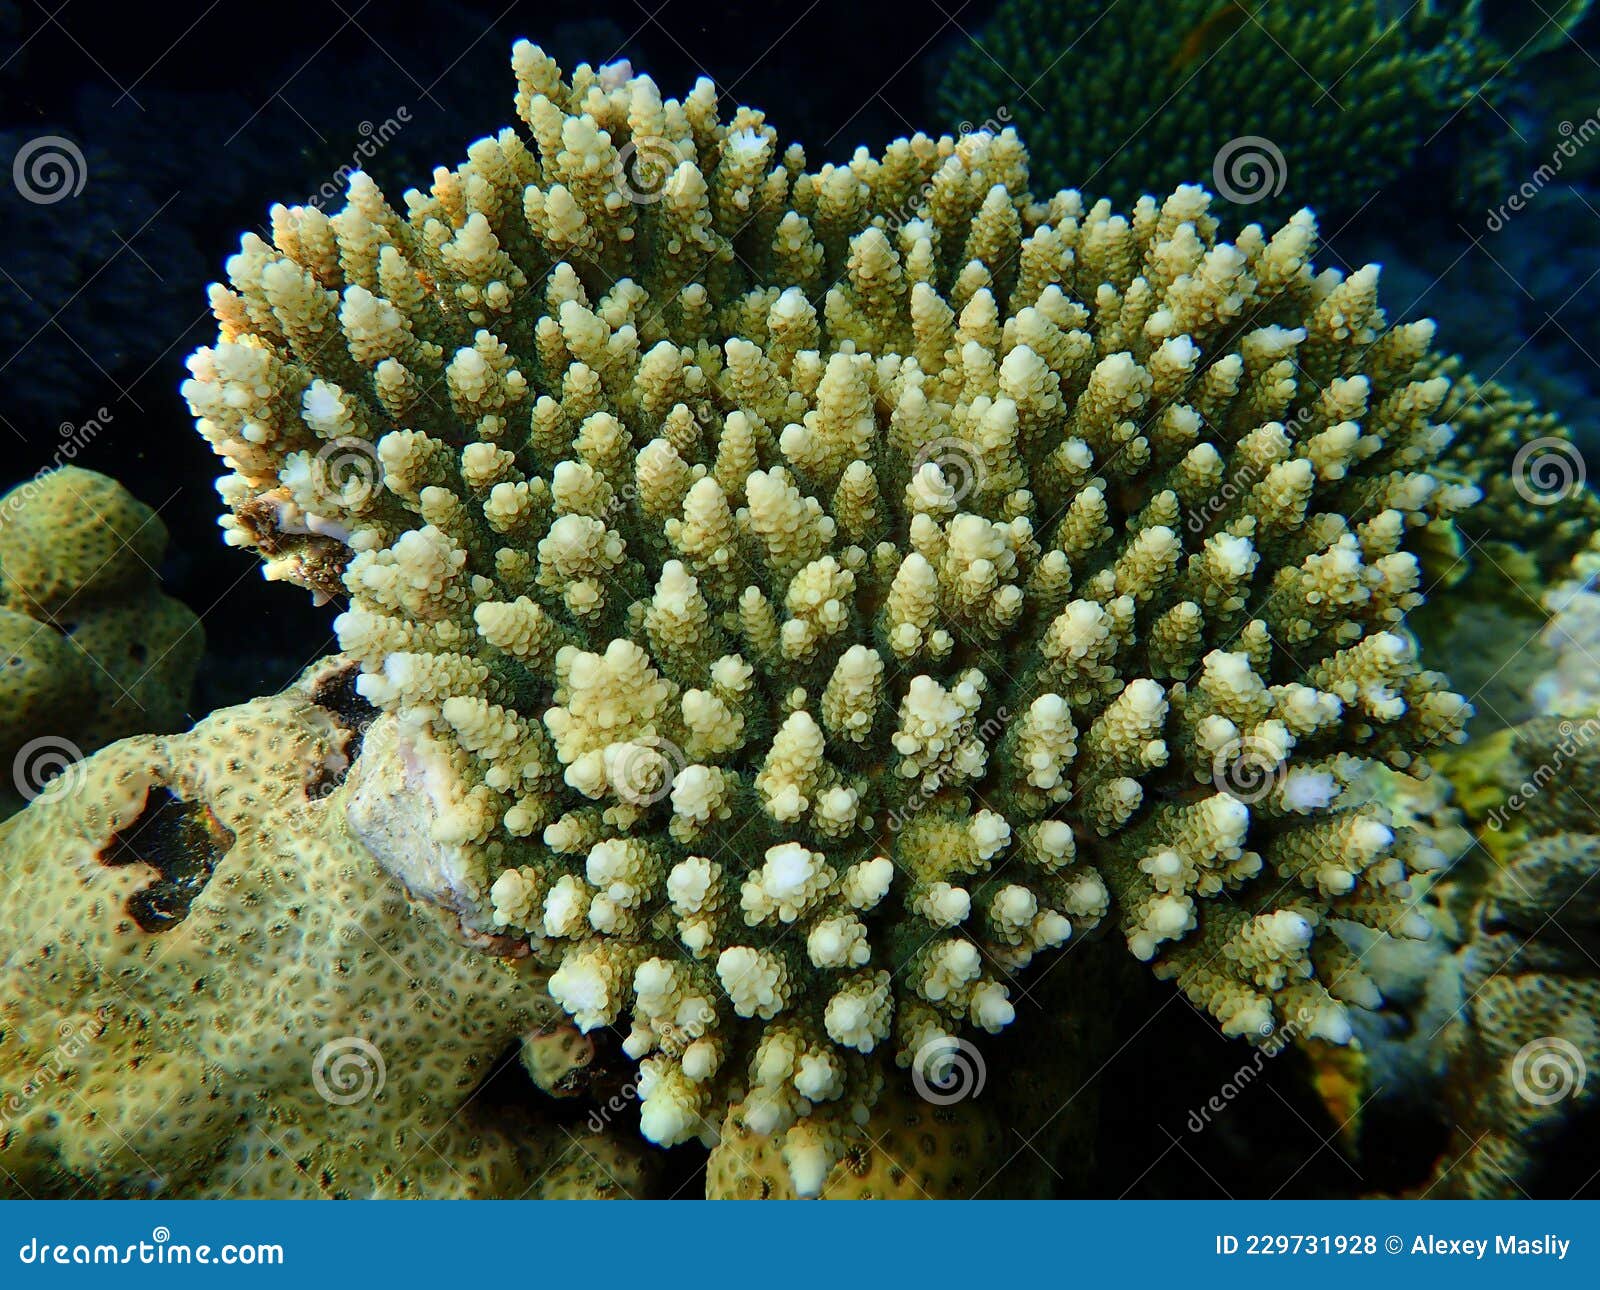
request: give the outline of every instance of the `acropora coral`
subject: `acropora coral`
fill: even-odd
[[[1570,429],[1556,415],[1494,380],[1480,381],[1453,358],[1439,367],[1452,387],[1440,413],[1458,432],[1441,463],[1452,478],[1478,486],[1485,496],[1463,520],[1461,528],[1469,537],[1514,545],[1534,564],[1535,581],[1554,579],[1587,544],[1600,526],[1600,498],[1586,485],[1586,466]]]
[[[642,1189],[652,1162],[624,1141],[480,1114],[479,1088],[521,1034],[556,1012],[531,962],[510,963],[465,947],[428,906],[410,904],[344,827],[339,784],[359,745],[363,705],[349,692],[347,663],[321,663],[283,694],[215,712],[186,734],[128,738],[65,771],[70,781],[0,827],[0,868],[7,876],[6,916],[0,924],[0,1196],[604,1196]]]
[[[991,19],[955,52],[940,82],[940,105],[950,123],[1013,119],[1030,142],[1037,171],[1052,184],[1071,184],[1095,195],[1169,191],[1174,185],[1216,177],[1225,198],[1290,210],[1304,202],[1325,214],[1356,209],[1403,169],[1416,150],[1483,90],[1569,31],[1588,9],[1589,0],[1540,7],[1472,1],[1398,5],[1372,0],[1002,0]]]
[[[0,818],[45,788],[53,772],[108,743],[135,733],[168,733],[182,727],[204,640],[198,618],[186,607],[161,591],[158,570],[167,548],[168,532],[155,512],[109,477],[68,465],[19,484],[0,498],[0,714],[0,762],[10,771],[0,782]]]
[[[1104,921],[1232,1035],[1259,1037],[1286,1023],[1338,1043],[1350,1035],[1345,1005],[1379,1002],[1329,921],[1417,935],[1406,874],[1439,860],[1352,786],[1370,759],[1422,774],[1421,752],[1457,738],[1470,707],[1421,663],[1401,620],[1422,598],[1412,539],[1445,526],[1477,493],[1429,473],[1450,438],[1428,323],[1386,324],[1375,269],[1316,271],[1311,213],[1225,241],[1199,187],[1117,213],[1070,190],[1035,199],[1015,132],[908,138],[815,172],[749,107],[722,121],[708,81],[673,101],[624,65],[562,72],[525,41],[515,47],[517,128],[478,141],[398,210],[360,173],[342,210],[274,206],[270,242],[248,233],[211,296],[220,338],[191,357],[185,397],[220,457],[227,539],[262,553],[268,574],[350,602],[335,624],[374,720],[345,792],[350,830],[388,870],[487,946],[515,937],[554,969],[549,991],[586,1031],[628,1019],[646,1136],[665,1145],[745,1130],[773,1138],[799,1194],[817,1193],[887,1080],[946,1080],[965,1033],[1007,1027],[1027,964]]]
[[[1407,622],[1432,661],[1474,698],[1478,711],[1467,732],[1475,739],[1549,710],[1535,702],[1531,687],[1558,684],[1557,677],[1545,675],[1555,662],[1555,636],[1570,630],[1596,642],[1594,606],[1597,600],[1575,584],[1590,581],[1600,555],[1589,547],[1600,524],[1600,500],[1586,482],[1587,466],[1572,433],[1560,418],[1494,380],[1479,381],[1454,357],[1437,369],[1452,385],[1438,416],[1454,428],[1455,437],[1435,467],[1441,478],[1479,488],[1484,497],[1458,519],[1451,541],[1436,543],[1425,555],[1425,577],[1435,593]],[[1577,651],[1569,651],[1561,673],[1581,690],[1595,690],[1593,663]]]

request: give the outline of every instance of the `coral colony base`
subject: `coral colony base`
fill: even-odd
[[[489,951],[515,946],[553,968],[548,990],[581,1028],[625,1027],[648,1138],[663,1145],[753,1133],[779,1150],[797,1192],[814,1195],[888,1081],[941,1081],[972,1033],[1006,1028],[1029,964],[1104,922],[1232,1035],[1262,1038],[1287,1021],[1336,1044],[1350,1037],[1346,1007],[1380,1004],[1340,927],[1420,936],[1407,875],[1442,861],[1358,786],[1370,762],[1421,775],[1421,751],[1458,738],[1471,708],[1420,662],[1401,620],[1423,597],[1414,541],[1438,538],[1477,492],[1429,471],[1451,438],[1429,322],[1387,326],[1375,269],[1316,271],[1312,214],[1224,239],[1199,187],[1130,208],[1028,192],[1028,155],[1013,132],[910,138],[816,171],[747,106],[723,121],[709,81],[674,101],[625,65],[562,71],[526,41],[513,50],[518,120],[395,206],[361,173],[341,211],[274,206],[271,243],[247,234],[211,297],[220,337],[192,356],[185,396],[220,458],[227,540],[260,551],[267,575],[349,600],[336,629],[377,717],[346,785],[347,826],[382,865]]]

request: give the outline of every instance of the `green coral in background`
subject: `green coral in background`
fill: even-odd
[[[1424,1194],[1439,1198],[1519,1198],[1554,1154],[1550,1149],[1595,1103],[1595,1088],[1585,1074],[1600,1058],[1600,982],[1595,955],[1600,946],[1600,837],[1593,806],[1600,767],[1600,720],[1591,715],[1578,721],[1541,717],[1517,727],[1497,768],[1502,796],[1477,824],[1495,860],[1466,883],[1475,896],[1453,967],[1459,975],[1461,1003],[1439,1036],[1447,1069],[1439,1090],[1453,1133]]]
[[[1563,419],[1495,380],[1479,380],[1464,369],[1459,359],[1450,359],[1438,371],[1452,380],[1451,392],[1439,414],[1458,431],[1442,458],[1442,468],[1455,479],[1472,482],[1485,493],[1482,501],[1459,527],[1473,539],[1519,547],[1533,567],[1526,581],[1539,585],[1561,574],[1600,525],[1600,498],[1583,485],[1586,473],[1579,449]]]
[[[282,693],[220,710],[176,736],[200,646],[198,623],[156,580],[168,537],[156,515],[103,475],[67,468],[0,497],[0,754],[31,805],[0,826],[0,1091],[0,1196],[662,1196],[699,1169],[708,1198],[1076,1195],[1111,1176],[1094,1157],[1130,1152],[1127,1126],[1201,1085],[1212,1036],[1136,1010],[1157,996],[1254,1045],[1253,1072],[1290,1045],[1350,1152],[1384,1083],[1471,1131],[1448,1146],[1449,1188],[1489,1195],[1575,1118],[1510,1102],[1535,1053],[1600,1062],[1596,973],[1545,924],[1583,894],[1600,856],[1586,794],[1600,749],[1562,744],[1600,702],[1599,504],[1562,422],[1434,349],[1435,324],[1386,314],[1376,266],[1318,268],[1318,218],[1232,219],[1196,184],[1240,138],[1272,145],[1261,204],[1350,206],[1492,80],[1562,37],[1592,0],[1545,11],[1461,1],[1003,3],[986,44],[1019,52],[1005,75],[974,48],[950,72],[972,127],[815,167],[752,107],[728,107],[706,79],[675,100],[625,63],[567,71],[526,40],[513,47],[516,120],[395,201],[358,170],[341,208],[275,205],[208,292],[218,335],[190,356],[183,396],[220,463],[225,542],[258,554],[265,576],[339,603],[338,648]],[[1573,769],[1501,830],[1486,817],[1557,757]],[[19,775],[43,731],[83,759],[52,781]],[[1573,921],[1599,954],[1592,888]],[[1160,1157],[1124,1193],[1161,1194]]]
[[[157,570],[167,548],[168,532],[154,511],[105,475],[70,466],[40,474],[0,497],[0,764],[11,768],[0,784],[0,819],[41,789],[52,771],[115,740],[139,733],[165,733],[181,728],[205,640],[198,620],[188,608],[161,592]]]
[[[1355,209],[1406,166],[1417,150],[1475,98],[1529,59],[1555,45],[1586,14],[1591,0],[1538,9],[1476,0],[1402,5],[1376,0],[1003,0],[990,23],[952,59],[939,90],[940,106],[949,119],[980,123],[1005,111],[1028,143],[1043,188],[1062,184],[1121,198],[1212,178],[1225,198],[1282,212],[1307,203],[1324,215]]]

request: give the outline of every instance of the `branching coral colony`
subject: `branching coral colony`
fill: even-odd
[[[1309,201],[1326,212],[1358,209],[1401,171],[1431,138],[1478,97],[1504,91],[1533,58],[1559,44],[1587,13],[1592,0],[1560,0],[1531,6],[1519,0],[1451,0],[1398,4],[1383,0],[1274,0],[1249,4],[1219,0],[1002,0],[975,40],[961,43],[938,88],[942,108],[951,120],[1016,119],[1032,141],[1036,172],[1114,194],[1131,185],[1168,185],[1214,172],[1234,201],[1271,201],[1287,185],[1284,201]],[[1041,60],[1041,46],[1061,55]]]
[[[1470,707],[1419,665],[1401,619],[1422,597],[1408,538],[1476,498],[1427,470],[1448,441],[1428,322],[1386,328],[1375,270],[1314,272],[1312,215],[1224,242],[1197,187],[1118,215],[1069,191],[1037,201],[1014,133],[912,138],[815,172],[749,107],[722,122],[708,81],[678,102],[624,66],[562,72],[535,46],[514,49],[519,120],[395,208],[359,173],[340,212],[274,207],[271,243],[249,234],[211,295],[221,338],[192,356],[185,392],[204,435],[224,459],[227,538],[264,554],[267,574],[350,600],[336,628],[381,716],[368,734],[348,818],[376,855],[493,945],[515,935],[554,967],[550,992],[583,1028],[630,1023],[648,1138],[714,1141],[724,1116],[781,1140],[797,1189],[813,1194],[896,1062],[938,1072],[965,1027],[1000,1032],[1024,967],[1105,920],[1232,1035],[1259,1036],[1284,1023],[1342,1043],[1346,1004],[1376,1005],[1377,993],[1330,927],[1344,920],[1409,936],[1407,872],[1438,862],[1353,786],[1369,759],[1421,774],[1420,750],[1458,737]]]

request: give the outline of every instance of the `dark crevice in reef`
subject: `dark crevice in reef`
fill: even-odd
[[[1550,1139],[1538,1143],[1538,1155],[1530,1179],[1526,1181],[1525,1195],[1536,1198],[1552,1197],[1579,1200],[1593,1200],[1600,1196],[1600,1176],[1593,1171],[1593,1144],[1600,1141],[1600,1106],[1591,1103],[1554,1131]]]
[[[1374,1098],[1362,1109],[1360,1124],[1358,1160],[1367,1194],[1404,1195],[1426,1187],[1435,1166],[1451,1145],[1451,1124],[1434,1108],[1401,1099]]]
[[[343,749],[344,761],[340,768],[324,770],[315,782],[308,786],[307,795],[314,799],[320,799],[333,791],[344,779],[350,766],[360,753],[365,734],[371,723],[379,714],[379,710],[355,690],[360,667],[352,663],[320,677],[311,691],[312,701],[331,715],[335,721],[348,735]]]
[[[196,896],[205,888],[214,870],[233,843],[235,834],[220,823],[205,805],[183,801],[163,786],[148,793],[143,811],[129,827],[114,833],[98,859],[111,868],[140,863],[156,870],[158,880],[127,898],[126,910],[140,928],[152,934],[169,930],[186,917]]]
[[[359,741],[372,721],[379,715],[379,710],[360,695],[355,686],[360,673],[359,667],[352,663],[327,674],[318,680],[311,694],[313,702],[328,711],[343,726],[350,730],[358,743],[347,751],[352,758],[359,747]]]

